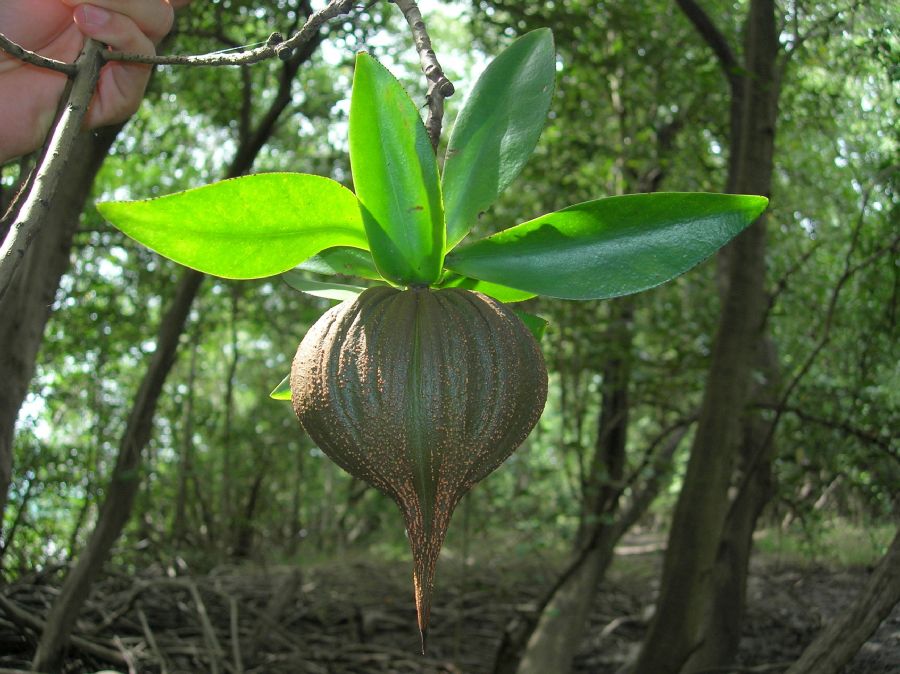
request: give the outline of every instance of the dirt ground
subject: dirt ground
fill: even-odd
[[[376,672],[470,674],[490,673],[500,634],[517,613],[532,611],[543,589],[553,580],[556,564],[531,556],[512,559],[490,558],[466,565],[455,559],[441,560],[427,657],[419,655],[408,563],[347,560],[308,568],[222,569],[201,577],[178,575],[163,569],[149,569],[135,576],[113,574],[98,585],[78,624],[76,644],[70,650],[65,671],[72,674],[106,669],[143,674],[243,673],[248,674],[367,674]],[[842,611],[865,581],[868,569],[832,569],[760,558],[754,560],[748,593],[749,607],[737,672],[783,672],[830,617]],[[645,632],[656,588],[661,554],[657,546],[623,546],[604,584],[591,617],[590,635],[575,657],[577,673],[615,674],[636,650]],[[0,595],[0,668],[26,669],[35,646],[35,638],[57,589],[37,576],[4,589]],[[900,671],[900,611],[898,607],[846,670],[847,674],[893,674]]]

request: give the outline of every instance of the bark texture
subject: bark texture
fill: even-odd
[[[899,528],[890,547],[872,574],[864,589],[850,606],[832,621],[806,649],[797,662],[788,669],[786,674],[838,674],[876,630],[900,600],[900,530]]]
[[[0,304],[0,380],[3,384],[0,388],[0,523],[1,527],[12,474],[14,430],[17,417],[35,370],[36,359],[61,277],[68,267],[73,237],[77,229],[80,216],[94,179],[120,126],[91,134],[82,134],[74,145],[72,160],[67,163],[55,198],[48,211],[46,221],[35,237]]]
[[[674,674],[685,671],[687,661],[704,646],[716,592],[716,567],[727,514],[730,508],[729,489],[742,437],[742,419],[752,385],[751,373],[760,348],[765,302],[766,219],[765,214],[731,244],[727,256],[727,284],[698,425],[682,490],[674,512],[656,612],[634,670],[638,674]],[[735,59],[719,57],[733,90],[739,90],[740,105],[731,106],[738,119],[732,119],[731,161],[728,185],[737,193],[769,195],[771,185],[778,92],[776,61],[778,46],[774,0],[752,0],[744,27],[745,40],[743,74],[737,77],[725,64]],[[714,26],[694,2],[679,0],[679,4],[717,54],[731,53]],[[741,603],[740,595],[724,602]],[[742,558],[750,554],[734,548]],[[739,595],[743,594],[743,582],[738,583]],[[740,546],[750,544],[741,536]]]

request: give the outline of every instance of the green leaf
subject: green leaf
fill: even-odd
[[[547,320],[539,316],[516,310],[512,310],[532,333],[537,341],[540,342],[545,334],[549,324]]]
[[[523,301],[533,298],[536,294],[505,286],[455,274],[450,274],[449,277],[444,279],[438,286],[444,288],[454,287],[477,291],[505,303],[511,303]]]
[[[476,221],[479,214],[491,206],[499,195],[519,173],[532,153],[544,125],[552,97],[555,74],[555,56],[552,32],[544,27],[524,35],[497,56],[480,77],[457,117],[451,133],[443,173],[443,187],[447,226],[447,250],[451,249],[465,236]]]
[[[366,250],[346,247],[336,247],[324,250],[301,263],[297,268],[305,271],[309,271],[325,275],[339,275],[356,276],[367,279],[380,281],[384,280],[376,268],[370,253]]]
[[[365,287],[334,283],[316,281],[307,279],[302,272],[295,270],[290,270],[280,275],[286,284],[297,290],[313,296],[340,301],[355,300]]]
[[[769,203],[765,197],[698,193],[657,193],[622,196],[582,203],[538,218],[458,249],[447,257],[446,267],[460,274],[553,297],[568,299],[609,298],[638,292],[658,285],[683,273],[711,255],[755,220]]]
[[[402,86],[390,72],[366,53],[358,53],[351,97],[349,129],[351,165],[355,190],[360,203],[372,255],[380,273],[387,279],[402,284],[431,284],[439,277],[442,266],[445,231],[442,202],[436,159],[417,108]]]
[[[325,248],[341,245],[368,248],[356,197],[337,182],[320,176],[291,173],[267,173],[231,179],[159,198],[138,201],[101,203],[96,206],[102,215],[125,234],[160,254],[188,267],[217,276],[236,279],[249,279],[271,276],[285,271]]]
[[[276,400],[291,400],[290,377],[290,373],[270,392],[269,397]]]

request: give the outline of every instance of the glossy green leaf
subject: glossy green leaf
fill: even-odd
[[[340,301],[355,300],[365,287],[326,282],[321,282],[308,279],[298,270],[289,270],[280,276],[287,284],[294,289],[316,297]]]
[[[539,316],[516,310],[514,312],[531,332],[537,341],[540,342],[543,338],[550,323],[545,319]]]
[[[290,377],[289,373],[278,385],[277,387],[270,392],[269,397],[276,400],[291,400]]]
[[[524,301],[535,297],[534,293],[521,290],[455,274],[451,274],[441,282],[439,287],[446,288],[454,287],[477,291],[505,303],[512,303]]]
[[[465,236],[476,221],[479,214],[491,206],[499,195],[519,173],[532,153],[545,122],[553,92],[555,72],[555,56],[552,32],[545,28],[530,32],[517,40],[494,59],[479,79],[457,117],[451,133],[443,173],[443,187],[447,227],[447,249],[452,248]]]
[[[107,202],[96,205],[101,214],[121,231],[154,251],[181,264],[212,275],[228,278],[247,279],[271,276],[285,271],[325,248],[342,245],[368,248],[367,241],[357,201],[353,193],[336,182],[320,176],[292,173],[267,173],[231,179],[155,199],[125,202]]]
[[[635,293],[658,285],[683,273],[711,255],[756,219],[768,204],[766,197],[697,193],[657,193],[622,196],[582,203],[538,218],[458,249],[447,257],[446,267],[460,274],[548,296],[569,299],[607,298]]]
[[[345,247],[337,247],[324,250],[301,263],[297,269],[327,275],[337,275],[356,276],[371,280],[384,280],[378,271],[370,254],[367,250]]]
[[[400,284],[431,284],[439,277],[442,265],[445,232],[442,201],[436,159],[417,108],[401,85],[388,70],[367,54],[361,52],[357,57],[352,91],[349,128],[351,165],[356,194],[359,200],[373,258],[380,272],[385,278]]]

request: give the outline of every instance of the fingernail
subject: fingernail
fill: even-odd
[[[80,14],[80,23],[86,27],[101,27],[109,21],[111,14],[107,10],[91,5],[82,5],[75,11]]]

